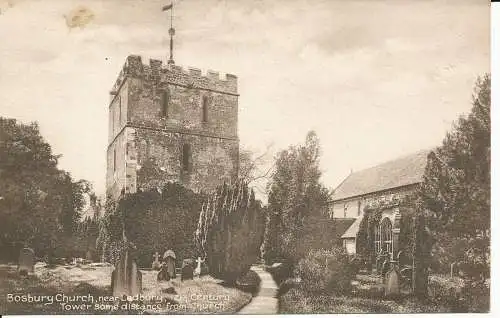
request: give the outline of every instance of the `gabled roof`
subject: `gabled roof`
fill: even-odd
[[[363,217],[362,215],[358,217],[357,218],[352,224],[345,232],[341,237],[342,239],[347,238],[356,238]]]
[[[335,189],[332,197],[332,201],[336,201],[349,198],[399,187],[420,183],[422,180],[427,161],[427,156],[431,149],[427,149],[419,152],[392,160],[373,167],[352,173]]]

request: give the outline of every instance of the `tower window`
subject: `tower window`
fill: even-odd
[[[208,97],[206,96],[203,97],[202,108],[202,121],[206,123],[207,121],[208,123]]]
[[[189,144],[184,144],[182,148],[182,170],[185,172],[189,172],[191,167],[191,148]]]
[[[168,89],[164,91],[163,90],[161,102],[162,104],[162,117],[167,118],[168,118],[169,108],[170,98],[170,94]]]

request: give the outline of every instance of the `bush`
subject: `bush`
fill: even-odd
[[[283,263],[276,263],[271,266],[266,266],[266,269],[271,275],[276,284],[279,285],[284,281],[288,279],[293,277],[293,264],[289,262],[285,262]]]
[[[335,248],[331,250],[325,250],[323,249],[310,251],[306,257],[299,261],[297,269],[297,273],[301,279],[302,288],[307,291],[313,293],[323,293],[346,294],[351,292],[351,281],[355,278],[356,272],[356,267],[352,265],[347,254],[340,248]]]

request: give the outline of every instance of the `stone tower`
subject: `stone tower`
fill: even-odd
[[[168,181],[178,182],[193,190],[211,190],[224,181],[228,181],[237,176],[238,167],[239,145],[237,133],[238,104],[237,77],[229,74],[221,79],[219,73],[210,71],[205,75],[198,69],[191,68],[187,70],[173,64],[164,65],[158,60],[151,60],[144,65],[140,56],[128,56],[124,65],[110,93],[111,100],[109,106],[109,133],[107,153],[107,173],[106,182],[107,194],[116,199],[122,191],[129,193],[160,187]]]

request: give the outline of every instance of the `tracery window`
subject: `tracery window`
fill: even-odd
[[[392,224],[389,218],[384,217],[375,231],[375,250],[376,254],[388,253],[392,260],[393,251],[392,228]]]

